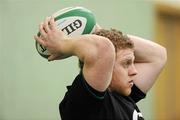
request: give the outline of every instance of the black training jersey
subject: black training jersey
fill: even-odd
[[[136,102],[137,102],[145,97],[145,94],[138,89],[135,85],[133,86],[131,95],[127,97],[126,96],[122,96],[119,94],[115,92],[106,91],[104,92],[99,92],[94,89],[90,86],[87,83],[84,79],[83,75],[79,74],[75,79],[72,84],[72,85],[67,87],[68,90],[65,95],[59,106],[60,113],[62,120],[143,120],[142,114],[140,112],[137,106],[136,107]]]

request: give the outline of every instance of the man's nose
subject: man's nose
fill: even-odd
[[[129,72],[129,76],[134,76],[138,74],[138,72],[134,65],[132,65],[129,67],[129,71],[127,72]]]

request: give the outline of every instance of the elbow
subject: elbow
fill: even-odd
[[[156,68],[158,66],[160,66],[160,68],[163,68],[165,66],[167,59],[167,52],[166,48],[161,46],[161,47],[158,51],[158,52],[157,56],[158,54],[157,58],[154,63],[156,64]]]
[[[167,49],[164,47],[162,47],[161,49],[161,53],[160,57],[161,55],[160,60],[163,65],[166,63],[167,59]]]
[[[105,60],[114,61],[115,59],[115,48],[112,42],[107,38],[103,38],[99,43],[98,49],[99,53],[98,51],[99,55],[100,56],[105,58]]]
[[[115,60],[115,50],[114,46],[111,41],[107,38],[103,37],[98,37],[96,36],[93,41],[94,41],[93,45],[92,46],[88,48],[86,53],[90,53],[85,55],[87,56],[85,57],[86,61],[91,63],[92,62],[96,61],[104,59],[102,60],[104,60],[108,63],[109,61],[109,63],[113,63]]]

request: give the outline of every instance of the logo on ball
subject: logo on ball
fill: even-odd
[[[81,20],[78,19],[76,20],[75,21],[71,23],[67,26],[62,29],[62,31],[67,33],[68,36],[70,34],[82,26],[82,24]]]

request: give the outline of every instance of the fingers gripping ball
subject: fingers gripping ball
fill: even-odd
[[[84,34],[88,34],[92,33],[95,29],[96,21],[94,16],[92,12],[89,10],[85,8],[81,7],[69,7],[64,9],[63,9],[53,14],[53,16],[55,20],[55,22],[59,30],[61,30],[67,34],[69,36],[75,36]],[[43,46],[36,41],[36,48],[39,54],[43,57],[47,59],[49,57],[48,50]],[[38,33],[38,36],[40,36],[40,33]]]

